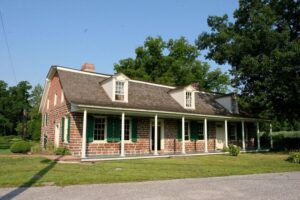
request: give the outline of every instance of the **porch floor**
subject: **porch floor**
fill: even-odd
[[[170,153],[172,152],[162,153],[164,152],[157,154],[159,155],[154,155],[153,153],[145,154],[127,154],[123,157],[118,154],[119,155],[105,155],[89,156],[80,160],[83,162],[92,162],[96,161],[113,160],[121,160],[140,159],[144,159],[159,158],[163,158],[182,157],[208,155],[213,155],[228,154],[228,152],[224,152],[219,150],[214,150],[216,151],[203,152],[205,151],[189,152],[183,154],[180,152]],[[261,152],[265,152],[270,150],[268,149],[263,149],[259,150],[255,149],[246,149],[245,151],[241,150],[241,152],[246,153]]]

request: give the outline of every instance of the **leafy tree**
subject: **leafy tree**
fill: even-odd
[[[170,39],[169,41],[165,41],[160,37],[154,38],[148,37],[145,41],[143,46],[138,47],[135,51],[136,55],[135,58],[129,58],[120,60],[119,63],[114,65],[115,71],[125,73],[129,78],[164,84],[179,86],[187,85],[193,83],[198,83],[200,89],[201,89],[219,92],[226,92],[229,84],[229,78],[226,73],[222,73],[220,69],[209,71],[211,69],[207,63],[199,61],[198,58],[200,54],[196,46],[189,44],[187,40],[183,37],[176,40]]]
[[[39,84],[35,86],[31,94],[30,105],[31,105],[31,109],[29,113],[29,117],[30,119],[28,122],[28,132],[33,140],[38,140],[40,139],[41,119],[41,115],[39,112],[39,106],[41,99],[43,91],[43,89],[41,85]]]
[[[3,81],[0,81],[0,135],[5,135],[10,132],[11,132],[12,128],[12,124],[9,119],[7,115],[7,114],[10,110],[7,105],[7,103],[9,100],[9,93],[7,88],[7,84]]]
[[[231,73],[234,77],[232,85],[241,91],[241,103],[247,108],[252,111],[266,117],[273,117],[279,120],[283,120],[287,119],[292,126],[295,126],[297,120],[299,120],[300,106],[300,88],[299,90],[300,79],[300,1],[286,0],[255,0],[251,1],[243,0],[239,0],[239,7],[234,13],[234,21],[230,22],[227,15],[221,16],[212,16],[208,17],[208,24],[211,29],[210,33],[205,32],[201,34],[196,42],[199,50],[207,49],[208,51],[206,58],[215,60],[218,64],[229,63],[232,67]]]

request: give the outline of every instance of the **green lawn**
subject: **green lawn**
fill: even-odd
[[[183,178],[205,177],[234,175],[277,172],[300,171],[300,164],[295,164],[285,161],[287,154],[275,153],[258,153],[254,154],[242,154],[238,157],[234,157],[227,155],[220,155],[185,157],[136,160],[110,161],[99,162],[94,164],[89,163],[79,164],[58,164],[43,158],[17,157],[0,157],[0,186],[17,186],[44,185],[48,184],[63,185],[99,183],[125,182],[138,181],[157,180]]]

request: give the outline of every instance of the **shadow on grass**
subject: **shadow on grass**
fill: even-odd
[[[57,161],[63,156],[59,156],[53,161],[51,161],[47,159],[42,160],[41,163],[45,164],[49,164],[44,168],[34,175],[33,175],[31,179],[21,185],[17,188],[13,190],[1,197],[0,196],[0,200],[9,200],[14,198],[22,193],[27,190],[39,180],[53,168],[57,163]]]

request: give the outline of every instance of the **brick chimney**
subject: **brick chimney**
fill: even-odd
[[[90,72],[95,72],[94,64],[90,63],[84,63],[82,66],[81,71]]]

